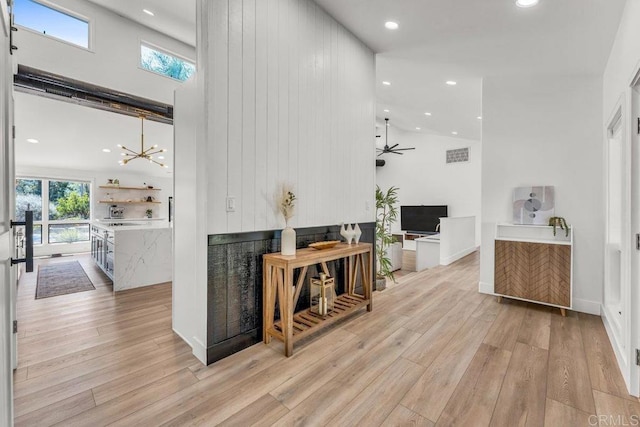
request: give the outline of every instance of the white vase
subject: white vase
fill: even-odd
[[[356,244],[358,244],[361,236],[362,234],[362,232],[360,228],[358,223],[356,223],[354,229],[354,240]]]
[[[348,240],[348,236],[346,228],[344,223],[341,223],[340,235],[347,240]]]
[[[282,230],[281,239],[281,254],[287,256],[296,255],[296,234],[295,230],[291,227],[287,226],[286,228]]]

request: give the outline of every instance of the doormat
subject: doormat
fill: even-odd
[[[36,294],[36,299],[40,299],[74,293],[95,290],[95,288],[91,281],[78,261],[65,262],[39,266],[38,270]]]

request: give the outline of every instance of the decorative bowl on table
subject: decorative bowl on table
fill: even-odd
[[[335,240],[333,241],[328,241],[316,242],[308,245],[312,248],[319,250],[327,249],[335,247],[340,241]]]

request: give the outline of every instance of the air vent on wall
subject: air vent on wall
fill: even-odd
[[[446,150],[446,164],[452,163],[467,162],[469,161],[469,147],[465,148],[450,150]]]

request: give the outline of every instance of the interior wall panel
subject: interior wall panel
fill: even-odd
[[[214,0],[205,3],[211,24],[207,37],[209,42],[203,58],[209,65],[208,112],[206,131],[209,157],[208,232],[213,234],[282,228],[284,222],[275,209],[273,198],[279,185],[286,182],[294,186],[298,198],[296,214],[292,221],[293,227],[300,227],[374,220],[375,136],[374,131],[375,66],[373,52],[311,0]],[[227,197],[235,198],[235,211],[227,212]]]

